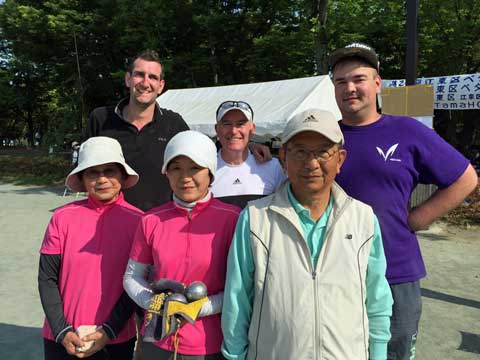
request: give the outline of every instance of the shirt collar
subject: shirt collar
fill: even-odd
[[[124,98],[119,101],[115,108],[115,112],[122,120],[126,121],[124,117],[123,116],[123,111],[124,107],[128,104],[129,100],[128,96],[127,98]]]
[[[310,211],[301,204],[295,197],[291,189],[291,184],[288,184],[287,188],[288,198],[294,209],[297,214],[301,217],[306,217],[312,219],[310,215]],[[326,226],[327,220],[328,222],[328,217],[333,207],[333,197],[331,194],[329,200],[327,207],[321,217],[317,222],[318,226]]]
[[[105,203],[98,200],[89,195],[88,198],[88,205],[93,209],[100,212],[105,210],[117,204],[122,204],[124,201],[124,197],[122,192],[120,192],[117,198],[109,203]]]
[[[217,151],[217,159],[219,163],[223,166],[224,165],[228,167],[239,167],[241,166],[245,163],[249,161],[250,156],[253,156],[250,150],[247,145],[247,155],[246,160],[239,164],[232,164],[228,163],[223,159],[221,149]],[[217,167],[219,167],[218,165]]]
[[[114,111],[116,115],[120,117],[123,121],[128,122],[124,117],[123,114],[123,108],[129,104],[129,97],[124,97],[126,98],[121,99],[117,104]],[[155,108],[153,117],[152,122],[154,122],[157,116],[157,114],[162,114],[162,110],[157,102],[155,102]]]
[[[190,203],[185,202],[177,197],[174,193],[173,195],[173,199],[176,204],[177,205],[184,208],[192,210],[197,204],[209,201],[212,195],[211,191],[209,190],[205,196],[205,197],[197,201]]]
[[[177,198],[174,194],[173,197],[173,202],[176,208],[181,212],[192,217],[199,213],[211,203],[214,197],[212,195],[211,191],[209,191],[206,196],[202,199],[194,203],[186,203]]]

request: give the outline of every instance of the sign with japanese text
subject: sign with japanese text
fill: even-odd
[[[432,85],[434,88],[434,109],[443,110],[461,110],[480,109],[480,73],[472,74],[448,76],[421,78],[416,79],[416,84],[421,84]],[[382,80],[382,87],[394,87],[405,86],[405,79],[399,80]]]

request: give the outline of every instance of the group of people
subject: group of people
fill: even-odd
[[[245,101],[225,101],[217,107],[215,128],[222,147],[219,151],[207,136],[190,130],[180,115],[160,107],[155,101],[165,84],[163,67],[155,51],[145,51],[133,58],[124,79],[130,95],[115,106],[95,109],[89,118],[88,139],[80,147],[77,167],[67,176],[66,185],[74,191],[86,191],[89,198],[57,208],[49,224],[40,250],[39,291],[46,317],[43,331],[45,359],[132,359],[136,340],[135,308],[150,311],[158,296],[151,284],[167,279],[186,284],[202,280],[209,291],[193,323],[183,322],[177,332],[158,341],[141,343],[142,359],[414,359],[421,309],[420,280],[426,273],[415,233],[458,205],[477,186],[478,178],[469,161],[431,130],[412,118],[378,114],[376,105],[381,86],[378,56],[372,48],[355,42],[330,54],[330,65],[336,100],[343,118],[338,122],[330,112],[313,108],[292,116],[283,130],[279,162],[260,146],[249,145],[249,136],[255,132],[254,111]],[[417,183],[434,183],[440,188],[430,199],[411,211],[408,207],[409,196]],[[86,336],[78,330],[87,325],[94,327]]]

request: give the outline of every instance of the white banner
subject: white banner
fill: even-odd
[[[422,78],[416,79],[416,84],[425,84],[434,86],[434,109],[445,110],[463,110],[480,109],[480,73],[472,74],[436,77]],[[382,80],[382,87],[392,87],[405,86],[405,79],[399,80]]]

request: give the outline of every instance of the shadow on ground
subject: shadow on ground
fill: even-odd
[[[26,327],[2,323],[0,323],[0,337],[1,359],[16,360],[39,360],[43,359],[43,342],[41,332],[41,328],[30,327]]]
[[[447,302],[458,305],[471,307],[473,308],[480,309],[480,301],[459,297],[436,291],[428,289],[422,288],[421,291],[423,297],[434,299]],[[463,331],[459,331],[461,338],[461,342],[457,350],[469,353],[480,354],[480,335]]]
[[[480,354],[480,335],[460,331],[462,340],[460,345],[458,349],[459,350],[476,354]]]
[[[426,240],[431,241],[449,241],[449,239],[448,235],[439,234],[431,233],[421,233],[421,237]]]
[[[428,289],[422,288],[421,291],[422,296],[425,297],[434,299],[444,301],[455,304],[480,309],[480,301],[473,300],[450,295],[440,292],[435,291]]]

